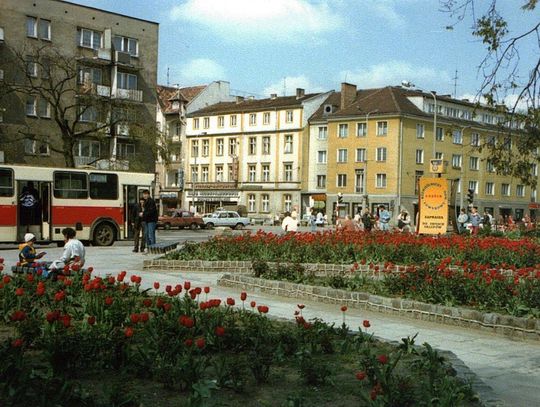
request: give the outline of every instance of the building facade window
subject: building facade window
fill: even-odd
[[[293,153],[293,135],[291,134],[286,134],[284,137],[284,153]]]
[[[203,141],[202,139],[202,156],[204,157],[208,157],[209,155],[209,141],[208,139],[204,139]]]
[[[317,188],[326,188],[326,175],[317,175]]]
[[[39,99],[38,100],[38,116],[41,118],[50,118],[51,116],[51,107],[47,100],[42,98],[41,98]]]
[[[328,132],[328,128],[325,126],[319,126],[318,129],[318,139],[321,140],[326,140],[327,138]]]
[[[472,170],[479,170],[479,158],[477,157],[471,156],[469,159],[469,169]]]
[[[424,150],[422,149],[418,149],[417,148],[415,157],[416,161],[416,164],[423,164],[424,162]]]
[[[365,137],[367,134],[367,123],[357,123],[357,137]]]
[[[424,176],[424,171],[415,171],[415,195],[418,195],[419,193],[419,186],[420,178]]]
[[[486,182],[485,187],[485,195],[489,195],[490,196],[494,195],[495,192],[494,187],[494,183],[492,182]]]
[[[452,167],[455,168],[461,168],[462,164],[462,156],[458,154],[453,154],[452,157]]]
[[[516,188],[516,195],[519,197],[524,197],[525,195],[525,186],[523,185],[517,185]]]
[[[418,139],[422,139],[425,137],[424,130],[424,125],[422,124],[417,123],[416,126],[416,138]]]
[[[191,156],[195,158],[199,156],[199,144],[198,140],[192,140],[191,145],[192,149],[191,150]]]
[[[436,141],[444,141],[444,132],[443,128],[439,127],[436,127]]]
[[[113,45],[116,51],[119,51],[127,53],[134,57],[138,57],[139,53],[138,52],[138,40],[133,38],[126,37],[117,35],[113,36]]]
[[[293,119],[294,115],[292,110],[288,110],[287,112],[286,110],[286,122],[288,123],[292,123],[293,121]]]
[[[223,128],[224,126],[225,120],[224,116],[218,116],[218,126],[219,128]]]
[[[79,140],[74,147],[74,155],[78,157],[93,158],[100,158],[100,142],[96,140]]]
[[[97,49],[102,48],[102,33],[98,31],[82,28],[77,29],[77,42],[78,46],[86,48]]]
[[[384,147],[378,147],[376,151],[376,161],[378,162],[382,162],[386,161],[387,157],[387,149]]]
[[[93,123],[98,121],[98,112],[95,106],[81,106],[80,105],[79,110],[80,108],[79,121],[84,122],[89,122]]]
[[[37,117],[37,98],[34,96],[28,96],[26,100],[26,115],[29,116]]]
[[[38,38],[49,41],[51,40],[51,24],[50,20],[49,20],[28,16],[26,22],[26,32],[28,37],[34,38]]]
[[[117,88],[121,89],[132,90],[136,90],[138,89],[137,84],[137,75],[131,74],[124,72],[117,72]]]
[[[191,176],[192,182],[198,182],[199,180],[199,176],[198,166],[192,165],[191,168]]]
[[[251,113],[250,115],[249,113],[249,125],[251,126],[255,126],[256,124],[256,117],[257,117],[255,113]]]
[[[492,160],[488,159],[486,162],[486,171],[491,173],[495,172],[495,167]]]
[[[317,163],[320,164],[326,164],[327,162],[327,151],[325,150],[319,150],[318,152],[317,159]]]
[[[26,32],[28,37],[37,38],[37,18],[28,16],[26,20]]]
[[[39,140],[28,138],[24,140],[24,150],[25,154],[29,155],[33,155],[50,156],[50,149],[48,141],[44,140]]]
[[[468,189],[472,189],[476,195],[477,193],[478,195],[478,181],[472,180],[473,181],[469,181],[468,185]]]
[[[207,166],[202,166],[201,171],[201,178],[202,182],[208,182],[209,180],[209,167]]]
[[[215,178],[216,182],[223,182],[224,178],[223,176],[224,174],[223,169],[223,165],[220,164],[215,166]]]
[[[462,131],[457,129],[452,131],[452,142],[455,144],[462,144],[463,140],[462,139]]]
[[[270,113],[268,112],[264,112],[263,117],[263,124],[265,125],[269,125],[270,123]]]
[[[194,118],[193,121],[193,129],[199,129],[200,127],[200,119],[198,118]]]
[[[267,155],[270,154],[270,137],[268,136],[263,136],[262,143],[262,153],[263,155]]]
[[[502,183],[501,186],[501,195],[506,196],[510,196],[511,194],[510,184],[506,183]]]
[[[367,152],[366,148],[357,148],[356,151],[356,162],[366,162],[367,158]]]
[[[261,210],[262,212],[266,212],[266,213],[270,211],[270,198],[268,194],[262,194],[261,197],[261,206],[262,204]]]
[[[338,187],[342,188],[347,186],[347,174],[337,174],[337,187]]]
[[[283,198],[284,200],[284,211],[289,212],[293,211],[292,210],[292,195],[288,194],[284,194]]]
[[[237,125],[237,115],[230,115],[229,120],[231,128],[232,127],[236,127]]]
[[[204,129],[208,129],[210,126],[210,118],[208,117],[204,117],[203,120],[203,127]]]
[[[377,174],[376,175],[376,188],[386,188],[387,184],[387,175],[383,173],[379,173]]]
[[[228,181],[231,182],[237,181],[236,180],[234,167],[232,164],[228,164],[227,166],[228,176]]]
[[[136,150],[135,149],[135,145],[131,143],[118,143],[117,146],[117,158],[121,160],[128,160],[134,158]]]
[[[435,152],[435,157],[433,158],[438,159],[443,159],[443,153],[441,152]]]
[[[223,156],[224,154],[224,140],[223,138],[219,138],[217,139],[216,140],[216,156]]]
[[[237,152],[237,139],[235,138],[230,138],[229,141],[229,155],[232,156],[236,156]]]
[[[248,154],[251,155],[255,155],[256,153],[257,140],[256,137],[250,137],[249,140],[249,145]]]
[[[91,84],[102,85],[102,69],[97,67],[80,67],[78,73],[78,83],[82,85],[93,85]]]
[[[248,182],[255,182],[256,180],[256,166],[255,164],[251,164],[249,165],[248,166]]]
[[[284,163],[284,178],[285,182],[292,182],[293,180],[293,165],[290,163]]]
[[[270,165],[268,164],[262,164],[262,181],[265,182],[270,182]]]
[[[337,162],[340,163],[346,163],[348,158],[348,150],[346,149],[338,149],[337,154]]]
[[[355,192],[360,194],[364,194],[365,193],[364,189],[365,181],[365,177],[364,170],[357,170],[355,173]]]
[[[475,147],[479,147],[480,145],[480,136],[478,133],[474,132],[472,133],[471,134],[471,146]]]
[[[338,137],[340,138],[344,138],[348,137],[348,124],[339,124],[338,133]]]
[[[377,123],[377,136],[386,136],[388,133],[388,122],[386,121],[380,121],[378,122]]]
[[[33,57],[31,56],[27,56],[26,59],[26,74],[31,77],[37,77],[38,75],[38,67],[37,63]]]
[[[248,197],[248,212],[256,212],[256,199],[255,194],[249,194]]]

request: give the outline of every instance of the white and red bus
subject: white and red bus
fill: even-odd
[[[66,227],[71,227],[77,230],[77,239],[90,241],[95,245],[103,246],[112,245],[114,241],[133,238],[130,219],[131,210],[138,200],[144,189],[151,189],[155,174],[64,168],[40,167],[0,164],[0,242],[22,242],[25,233],[34,233],[38,241],[47,242],[63,242],[61,230]]]

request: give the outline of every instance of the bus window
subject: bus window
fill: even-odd
[[[13,181],[13,171],[10,169],[0,169],[0,196],[5,197],[9,197],[13,196],[14,192]]]
[[[90,197],[92,199],[101,199],[108,200],[106,199],[114,200],[118,199],[118,175],[114,174],[94,173],[89,173]]]
[[[71,172],[64,172],[58,171],[54,173],[54,197],[57,198],[82,199],[88,199],[87,177],[85,173]]]

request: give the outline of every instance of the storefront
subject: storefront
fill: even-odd
[[[166,214],[174,209],[179,208],[180,200],[180,193],[176,192],[162,191],[159,195],[159,205],[160,207],[159,211],[160,215]]]
[[[205,185],[205,189],[196,189],[195,191],[191,190],[186,191],[186,202],[188,202],[191,208],[193,200],[193,195],[195,198],[195,206],[198,214],[203,214],[210,213],[221,207],[234,205],[238,205],[240,201],[240,190],[224,189],[222,184],[216,184],[214,189],[209,188],[210,185]]]
[[[324,215],[326,214],[327,206],[326,199],[327,201],[327,194],[306,194],[302,196],[302,208],[313,208],[316,213],[320,212]]]

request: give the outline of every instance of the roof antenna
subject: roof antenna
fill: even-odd
[[[168,65],[167,67],[166,77],[167,79],[167,86],[169,86],[170,82],[170,70]]]
[[[284,77],[283,80],[283,96],[286,96],[286,77]]]
[[[455,72],[455,76],[452,78],[454,81],[454,100],[457,96],[457,81],[459,77],[458,76],[458,71],[456,68]]]

